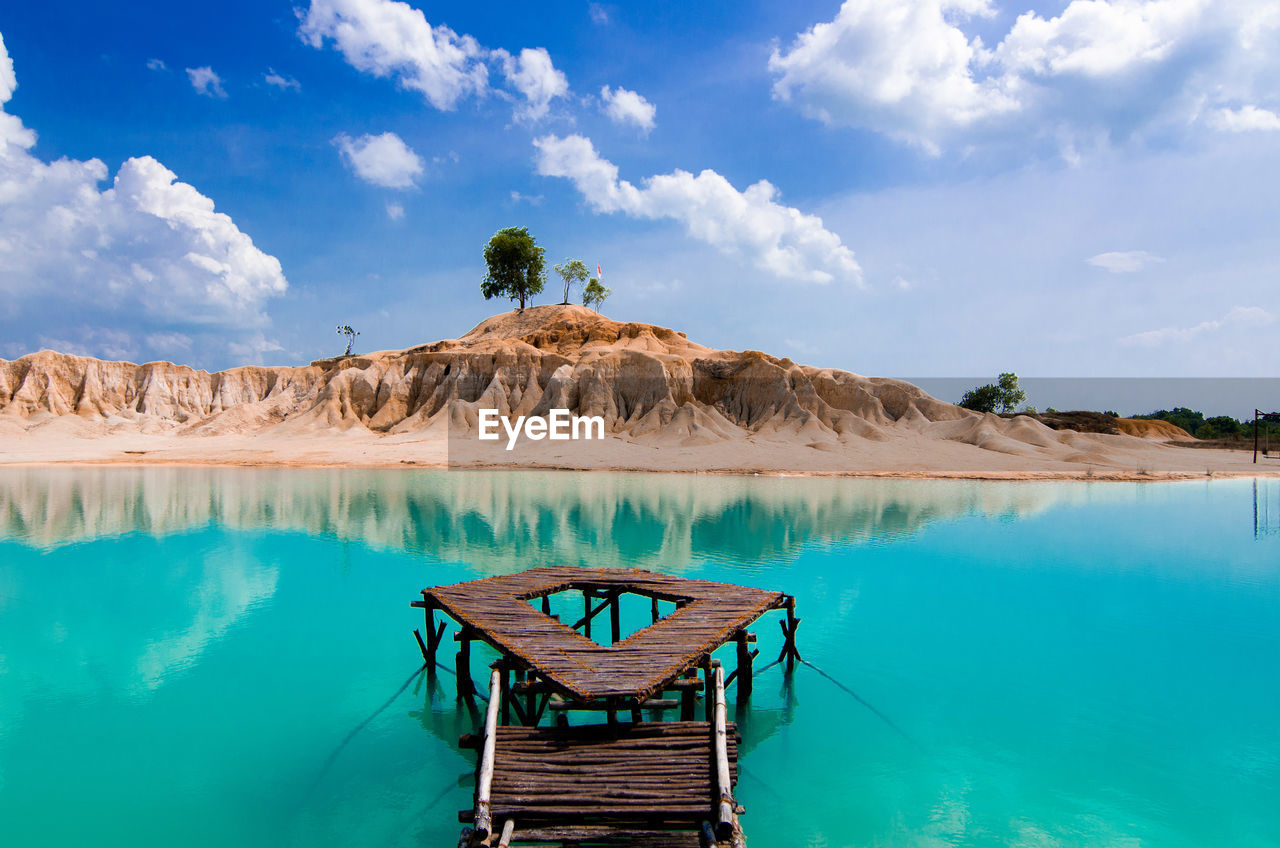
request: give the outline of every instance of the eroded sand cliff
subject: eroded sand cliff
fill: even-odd
[[[1170,448],[1148,439],[1052,430],[1026,417],[1008,419],[961,410],[905,382],[807,366],[754,351],[719,351],[691,342],[681,333],[654,325],[616,322],[578,306],[541,306],[491,317],[463,337],[403,350],[323,360],[301,367],[242,367],[212,374],[165,362],[134,365],[44,351],[0,364],[0,461],[189,461],[252,464],[459,464],[644,469],[1021,476],[1130,475],[1248,471],[1234,454],[1210,455]],[[514,451],[475,438],[479,409],[496,409],[502,416],[543,415],[555,407],[605,419],[607,438],[601,442],[536,442]]]

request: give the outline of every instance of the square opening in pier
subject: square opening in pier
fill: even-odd
[[[635,633],[666,618],[692,599],[664,600],[638,593],[613,588],[587,589],[571,588],[560,591],[528,598],[527,602],[535,609],[554,618],[602,646],[607,647],[625,640]]]

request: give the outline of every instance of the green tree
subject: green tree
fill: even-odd
[[[582,297],[582,301],[585,306],[593,306],[598,312],[600,305],[611,293],[611,289],[605,287],[595,278],[591,278],[587,283],[584,289]]]
[[[564,282],[564,295],[562,304],[568,305],[570,290],[573,285],[583,285],[588,279],[590,275],[587,266],[580,260],[566,258],[565,263],[554,266],[554,269]]]
[[[486,245],[484,255],[488,271],[480,287],[486,300],[495,297],[504,297],[519,301],[519,307],[522,311],[534,295],[542,291],[545,282],[544,251],[524,227],[499,229]]]
[[[1010,413],[1026,400],[1026,393],[1020,388],[1016,374],[1009,372],[1000,374],[997,383],[977,387],[965,393],[959,404],[962,407],[981,412],[999,412]]]

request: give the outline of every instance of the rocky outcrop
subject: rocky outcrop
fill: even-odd
[[[681,333],[654,325],[616,322],[577,306],[543,306],[492,317],[463,337],[404,350],[322,360],[300,367],[246,367],[211,373],[167,362],[112,362],[45,351],[0,363],[0,416],[36,425],[52,417],[74,416],[129,427],[203,435],[360,429],[389,434],[418,431],[446,415],[452,430],[473,428],[479,408],[493,408],[505,415],[546,414],[551,408],[566,408],[579,415],[602,415],[609,433],[628,439],[705,443],[752,434],[821,443],[856,439],[883,441],[893,431],[952,421],[968,425],[983,421],[991,432],[974,434],[964,425],[955,435],[975,443],[1008,441],[1008,424],[938,401],[909,383],[805,366],[756,351],[716,351],[691,342]]]

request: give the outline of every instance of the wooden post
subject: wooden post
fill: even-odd
[[[525,709],[525,724],[529,726],[535,726],[538,722],[537,708],[538,704],[537,694],[530,685],[529,690],[526,696]],[[526,672],[525,677],[526,682],[531,683],[535,680],[535,673],[531,670]]]
[[[428,649],[422,638],[421,634],[417,628],[413,632],[420,648],[420,651],[424,660],[424,664],[429,668],[433,666],[432,658]]]
[[[732,793],[731,776],[727,752],[727,723],[723,668],[717,664],[714,669],[714,730],[714,746],[718,796],[717,813],[717,836],[721,839],[727,839],[731,836],[733,828],[734,804]]]
[[[591,631],[592,605],[593,593],[589,590],[583,589],[584,605],[584,634],[589,640],[591,637]]]
[[[713,720],[714,704],[714,691],[715,683],[713,669],[719,666],[718,660],[713,660],[708,656],[705,660],[703,666],[705,690],[705,713],[706,721],[710,722]]]
[[[752,690],[752,666],[753,656],[749,647],[749,635],[744,628],[736,633],[737,665],[737,699],[740,704],[751,697]]]
[[[1253,450],[1253,464],[1257,463],[1259,440],[1259,421],[1260,411],[1255,407]]]
[[[470,671],[470,638],[468,632],[464,629],[454,636],[460,643],[459,651],[456,656],[455,665],[457,693],[458,698],[472,697],[475,693]]]
[[[515,823],[514,819],[508,818],[504,823],[499,842],[497,848],[509,848],[514,833]]]
[[[611,633],[612,639],[611,644],[617,644],[620,640],[620,592],[615,591],[611,593],[610,606],[610,613]]]
[[[546,615],[551,616],[551,610],[550,595],[542,595],[541,602],[542,612]]]
[[[499,660],[498,663],[501,673],[500,678],[500,697],[502,712],[502,722],[503,726],[510,726],[511,700],[511,695],[508,664],[503,660]]]
[[[687,686],[681,689],[681,721],[693,721],[695,712],[696,700],[696,695],[693,686]]]
[[[489,690],[489,700],[486,713],[484,737],[477,784],[474,820],[474,840],[481,841],[486,840],[492,831],[492,823],[490,802],[496,755],[496,735],[498,716],[498,706],[502,693],[502,679],[505,674],[496,668],[491,671]]]
[[[653,597],[651,600],[651,606],[652,622],[655,623],[660,619],[658,601],[657,597]]]

